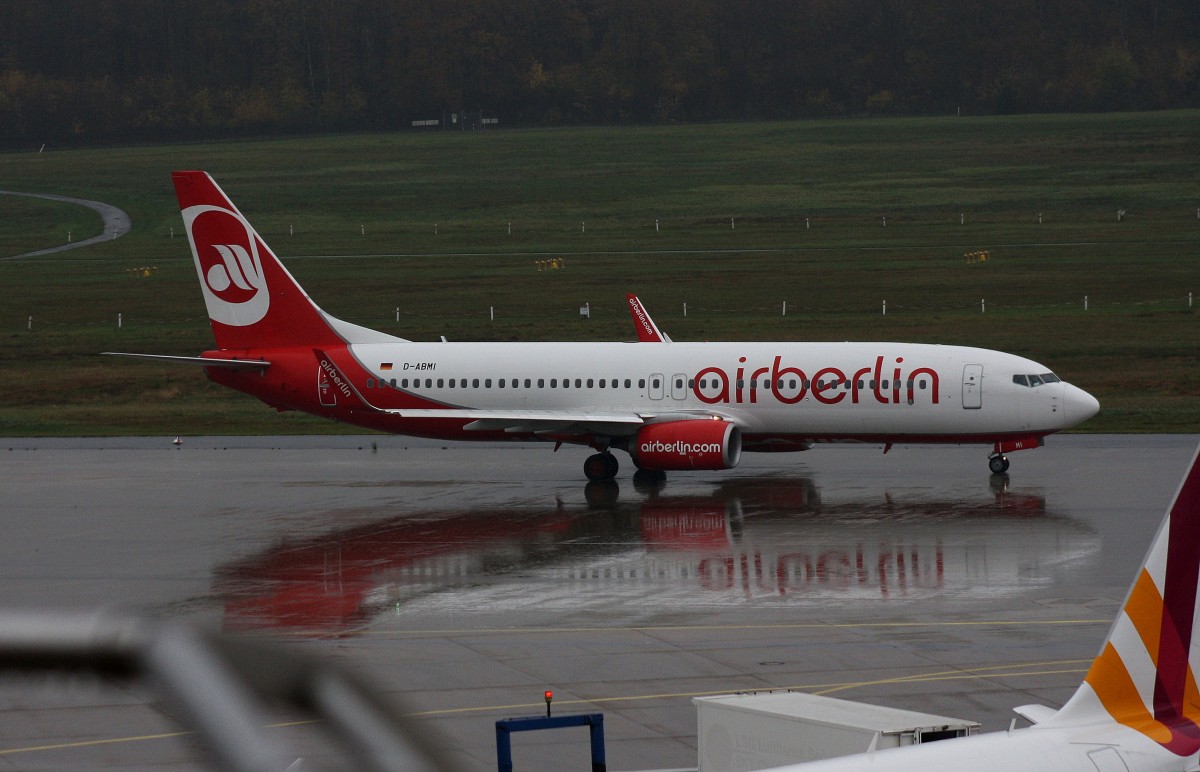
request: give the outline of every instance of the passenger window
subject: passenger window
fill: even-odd
[[[527,378],[526,377],[524,384],[526,389],[531,388],[531,379]],[[541,383],[539,379],[539,388]]]
[[[587,388],[591,389],[592,387],[593,389],[593,379],[588,378],[590,379],[587,379]]]
[[[439,389],[444,387],[444,379],[439,378],[438,380],[437,378],[437,386]]]
[[[646,383],[645,379],[638,379],[638,388],[641,389],[645,388]],[[626,381],[626,388],[629,388],[630,384],[630,380],[628,378]]]
[[[366,382],[366,385],[368,389],[373,389],[375,383],[373,379],[368,378]]]
[[[473,379],[472,384],[472,388],[479,388],[479,379]]]
[[[550,388],[556,388],[557,386],[557,379],[550,379]],[[539,388],[540,386],[540,380],[539,382]]]
[[[456,379],[449,379],[449,380],[448,384],[449,388],[455,388]]]
[[[408,379],[402,379],[401,383],[401,387],[403,388],[407,388],[408,386]]]
[[[575,388],[582,388],[582,380],[578,378],[576,379],[575,380]]]
[[[540,389],[545,387],[545,380],[543,379],[538,379],[537,384],[538,388]],[[528,386],[528,378],[526,382]]]
[[[602,389],[606,387],[606,379],[600,379],[599,384],[599,388],[601,388]],[[590,385],[590,380],[589,382],[589,387]]]

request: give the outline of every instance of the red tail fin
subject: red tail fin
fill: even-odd
[[[625,296],[633,319],[639,342],[671,342],[669,337],[661,332],[649,315],[644,306],[636,295],[629,293]]]
[[[330,346],[345,342],[331,326],[328,317],[315,305],[258,234],[207,173],[200,171],[178,171],[172,177],[218,349],[246,349],[279,347],[295,345]]]

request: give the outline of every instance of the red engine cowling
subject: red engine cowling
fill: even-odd
[[[633,443],[631,454],[640,468],[652,470],[716,470],[733,468],[738,464],[742,450],[741,433],[737,426],[726,421],[697,419],[650,424],[640,429]]]

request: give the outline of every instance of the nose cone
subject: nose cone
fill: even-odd
[[[1097,414],[1100,408],[1098,400],[1087,392],[1068,383],[1063,383],[1063,394],[1064,418],[1068,426],[1073,426],[1089,419]]]

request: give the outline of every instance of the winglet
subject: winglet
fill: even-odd
[[[1198,609],[1198,581],[1200,577],[1200,452],[1194,454],[1189,468],[1102,649],[1076,693],[1058,713],[1043,724],[1070,724],[1109,720],[1133,728],[1177,755],[1187,756],[1200,751],[1200,695],[1195,674],[1200,670],[1200,644],[1194,626]]]
[[[638,297],[631,293],[626,295],[628,306],[634,322],[639,342],[655,342],[668,343],[672,340],[665,334],[661,332],[648,313]]]

